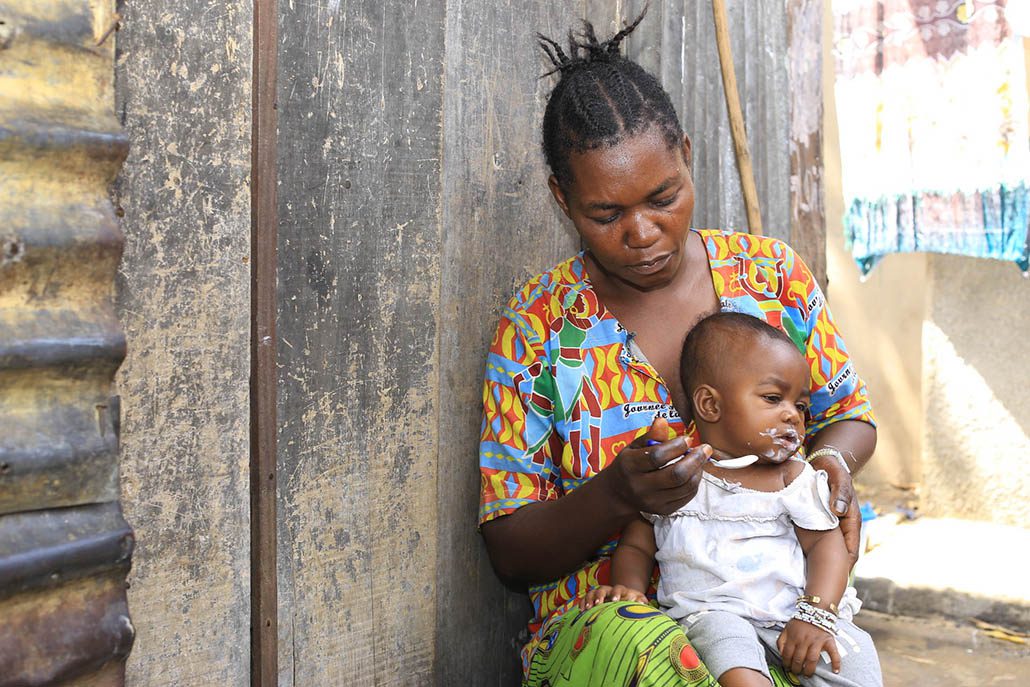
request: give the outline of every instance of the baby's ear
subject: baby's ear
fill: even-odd
[[[716,423],[720,419],[721,413],[721,400],[718,391],[706,384],[702,384],[695,389],[692,396],[692,400],[695,417],[707,423]]]

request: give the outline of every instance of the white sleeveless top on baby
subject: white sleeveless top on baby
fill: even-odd
[[[776,492],[754,491],[704,472],[695,499],[669,516],[645,515],[654,525],[661,575],[657,600],[672,618],[680,619],[702,611],[722,610],[733,613],[765,627],[785,623],[794,614],[797,597],[805,592],[805,559],[793,525],[810,530],[827,530],[838,526],[838,520],[828,506],[830,492],[826,474],[806,464],[801,473],[785,488]],[[850,586],[840,604],[840,617],[850,620],[861,605]]]

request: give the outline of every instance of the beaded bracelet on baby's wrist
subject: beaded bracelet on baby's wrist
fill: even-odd
[[[814,595],[809,595],[805,594],[798,597],[796,601],[799,602],[805,602],[815,606],[821,603],[822,599],[820,596]],[[836,616],[839,616],[839,610],[837,604],[831,602],[828,605],[828,610]]]
[[[831,611],[817,607],[800,597],[797,603],[797,609],[792,618],[814,625],[832,635],[836,635],[836,628],[837,616]]]

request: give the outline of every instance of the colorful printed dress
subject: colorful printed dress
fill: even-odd
[[[631,355],[632,336],[599,301],[587,277],[582,252],[527,283],[505,308],[488,356],[483,396],[484,410],[480,452],[481,491],[480,524],[510,513],[527,504],[560,498],[605,468],[625,446],[646,430],[657,417],[666,417],[676,433],[686,433],[694,445],[698,441],[693,425],[685,427],[659,374],[648,364]],[[809,437],[832,422],[850,419],[874,423],[865,387],[857,376],[816,281],[800,258],[779,239],[711,230],[699,230],[709,259],[714,288],[723,311],[745,312],[761,318],[784,331],[808,357],[812,379]],[[590,588],[608,583],[610,558],[618,540],[617,533],[580,569],[562,578],[528,589],[535,613],[529,627],[531,638],[521,654],[527,675],[535,652],[555,637],[550,631]]]

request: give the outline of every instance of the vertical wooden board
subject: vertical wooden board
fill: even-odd
[[[789,165],[788,151],[789,117],[787,90],[786,41],[786,15],[783,0],[727,0],[727,6],[735,67],[766,235],[787,239],[790,229]],[[746,230],[746,216],[729,127],[715,38],[711,1],[683,0],[683,27],[681,63],[682,85],[669,88],[672,93],[681,88],[681,103],[677,103],[685,130],[692,140],[694,157],[693,172],[697,197],[694,215],[694,226]],[[669,45],[662,53],[675,60],[675,46]],[[663,74],[667,80],[676,78],[673,70]]]
[[[379,1],[302,3],[285,0],[280,3],[279,100],[279,403],[279,664],[281,685],[431,685],[436,571],[436,349],[439,270],[440,134],[444,37],[443,4]]]
[[[655,9],[660,9],[660,46],[659,71],[656,72],[669,95],[682,123],[683,119],[684,91],[683,64],[685,29],[684,0],[662,0]]]
[[[824,207],[824,166],[822,154],[823,106],[822,61],[823,16],[824,8],[821,0],[788,0],[787,9],[790,134],[788,143],[790,167],[790,245],[802,256],[822,287],[826,289],[826,227]]]
[[[117,188],[117,202],[125,211],[126,248],[118,283],[120,316],[126,328],[129,353],[117,381],[122,400],[123,490],[127,518],[139,537],[129,597],[138,635],[126,678],[131,685],[246,685],[249,681],[249,618],[248,433],[249,315],[251,3],[240,0],[193,0],[188,3],[137,0],[120,4],[123,29],[118,33],[117,106],[131,142],[130,154]]]
[[[647,0],[623,0],[614,3],[618,15],[612,31],[620,30],[637,18],[647,5],[648,13],[642,22],[624,41],[624,51],[649,72],[657,76],[661,75],[664,26],[666,3],[661,0],[654,2]],[[607,31],[602,36],[608,36]]]
[[[536,45],[535,32],[562,39],[583,15],[583,5],[568,2],[448,1],[444,119],[443,230],[440,301],[439,461],[436,648],[436,684],[513,685],[519,682],[518,650],[526,639],[524,629],[531,609],[526,595],[504,590],[491,568],[476,526],[480,484],[477,459],[481,416],[481,387],[486,353],[503,305],[523,282],[578,250],[578,239],[553,202],[546,186],[547,172],[540,146],[543,109],[556,77],[538,79],[550,66]]]

